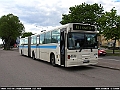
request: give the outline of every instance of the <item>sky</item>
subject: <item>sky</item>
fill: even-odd
[[[58,26],[62,25],[59,23],[62,19],[62,14],[68,14],[69,12],[69,7],[76,6],[74,5],[79,5],[85,2],[85,3],[92,4],[97,3],[102,5],[105,11],[110,11],[114,6],[117,11],[117,14],[120,15],[120,0],[0,0],[0,17],[4,15],[10,14],[14,14],[14,15],[19,17],[20,21],[24,24],[26,33],[27,32],[38,33],[42,32],[40,31],[43,30],[49,30],[57,26]]]

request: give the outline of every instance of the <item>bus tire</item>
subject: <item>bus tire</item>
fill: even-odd
[[[35,55],[33,50],[32,55],[32,59],[35,60]]]
[[[53,53],[50,58],[51,64],[54,66],[56,66],[55,61],[55,57]]]

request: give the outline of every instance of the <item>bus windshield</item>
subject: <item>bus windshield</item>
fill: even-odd
[[[75,49],[85,48],[83,49],[91,49],[92,47],[92,49],[96,48],[97,50],[97,37],[95,33],[85,33],[73,32],[69,32],[68,35],[68,47],[67,45],[68,49],[74,50]]]

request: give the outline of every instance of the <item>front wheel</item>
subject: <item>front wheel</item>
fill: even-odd
[[[52,54],[50,60],[51,58],[51,64],[54,66],[56,66],[55,61],[55,56],[53,55]]]

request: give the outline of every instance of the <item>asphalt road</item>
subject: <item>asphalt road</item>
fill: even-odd
[[[120,56],[100,56],[98,59],[98,64],[96,65],[100,66],[113,69],[120,70]]]
[[[16,51],[6,51],[0,50],[0,86],[113,86],[120,86],[120,71],[118,70],[116,70],[105,68],[93,66],[81,67],[77,67],[65,68],[58,66],[59,67],[54,67],[49,63],[37,60],[33,60],[30,58],[24,56],[20,56],[18,52]]]
[[[99,58],[108,59],[109,60],[113,60],[120,61],[120,56],[99,56]]]

